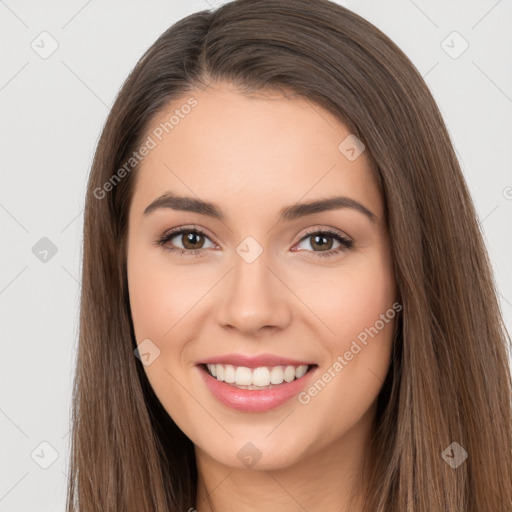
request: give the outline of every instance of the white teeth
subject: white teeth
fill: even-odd
[[[224,382],[249,389],[256,389],[273,385],[278,385],[284,382],[290,382],[305,375],[308,369],[308,365],[291,366],[258,367],[253,369],[241,366],[239,367],[227,364],[206,364],[211,375]]]
[[[284,379],[286,382],[290,382],[294,380],[295,378],[295,368],[292,366],[288,366],[285,368],[284,375]]]
[[[224,370],[224,381],[227,383],[235,383],[235,368],[231,365],[225,365]]]
[[[253,384],[252,377],[252,370],[246,367],[237,367],[235,371],[235,383],[238,385],[251,385]]]
[[[252,375],[252,384],[256,386],[268,386],[270,383],[270,372],[268,368],[264,367],[258,367],[253,370]]]
[[[295,373],[296,378],[300,378],[301,377],[307,373],[308,367],[307,365],[300,365],[296,370],[296,375]]]
[[[281,384],[283,381],[284,377],[282,367],[278,366],[271,368],[270,375],[270,383],[275,385],[277,384]]]

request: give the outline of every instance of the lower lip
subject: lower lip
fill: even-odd
[[[304,376],[291,382],[285,382],[272,388],[261,390],[250,390],[237,388],[226,383],[218,380],[209,374],[207,370],[202,366],[198,366],[201,375],[206,385],[212,394],[223,404],[229,407],[240,411],[249,412],[264,412],[275,408],[283,404],[301,392],[319,367],[317,366],[308,371]]]

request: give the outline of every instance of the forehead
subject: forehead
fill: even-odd
[[[347,195],[367,205],[380,217],[382,209],[381,198],[364,150],[354,159],[354,152],[346,154],[347,147],[354,146],[354,139],[347,126],[329,111],[307,99],[292,93],[283,94],[275,91],[262,91],[248,95],[241,93],[233,84],[217,83],[204,90],[194,90],[172,101],[154,117],[145,136],[151,148],[139,164],[132,207],[141,213],[148,204],[158,196],[167,191],[214,201],[229,208],[259,211],[263,202],[271,209],[271,205],[276,204],[276,212],[282,205],[333,194]],[[362,151],[355,141],[356,152]]]

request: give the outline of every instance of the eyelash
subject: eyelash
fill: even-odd
[[[209,239],[208,235],[203,231],[197,228],[178,228],[165,234],[155,242],[155,245],[160,246],[169,251],[180,255],[195,256],[199,256],[204,249],[200,249],[190,250],[172,247],[166,245],[172,238],[185,233],[192,233],[202,235]],[[305,251],[317,253],[318,256],[325,257],[333,256],[347,250],[351,249],[353,246],[353,240],[343,236],[339,232],[332,229],[325,229],[317,230],[311,230],[305,233],[298,243],[313,235],[326,235],[335,239],[341,243],[341,247],[327,251]]]

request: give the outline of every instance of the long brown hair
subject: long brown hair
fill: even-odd
[[[83,262],[79,341],[73,399],[71,451],[67,510],[85,512],[111,511],[164,512],[185,511],[196,505],[197,473],[192,442],[181,432],[157,399],[134,352],[136,344],[131,318],[126,269],[127,218],[137,167],[119,172],[140,145],[154,116],[175,98],[216,80],[228,80],[245,92],[268,89],[291,90],[336,114],[363,143],[386,206],[386,221],[391,241],[401,310],[389,373],[379,396],[368,471],[367,510],[378,512],[510,512],[512,505],[512,384],[507,352],[510,342],[499,310],[496,289],[475,210],[441,114],[421,75],[400,49],[377,28],[349,10],[327,0],[235,0],[213,11],[196,12],[170,27],[143,55],[119,92],[99,140],[88,183],[84,223]],[[456,467],[446,462],[456,454],[467,453],[467,459]]]

